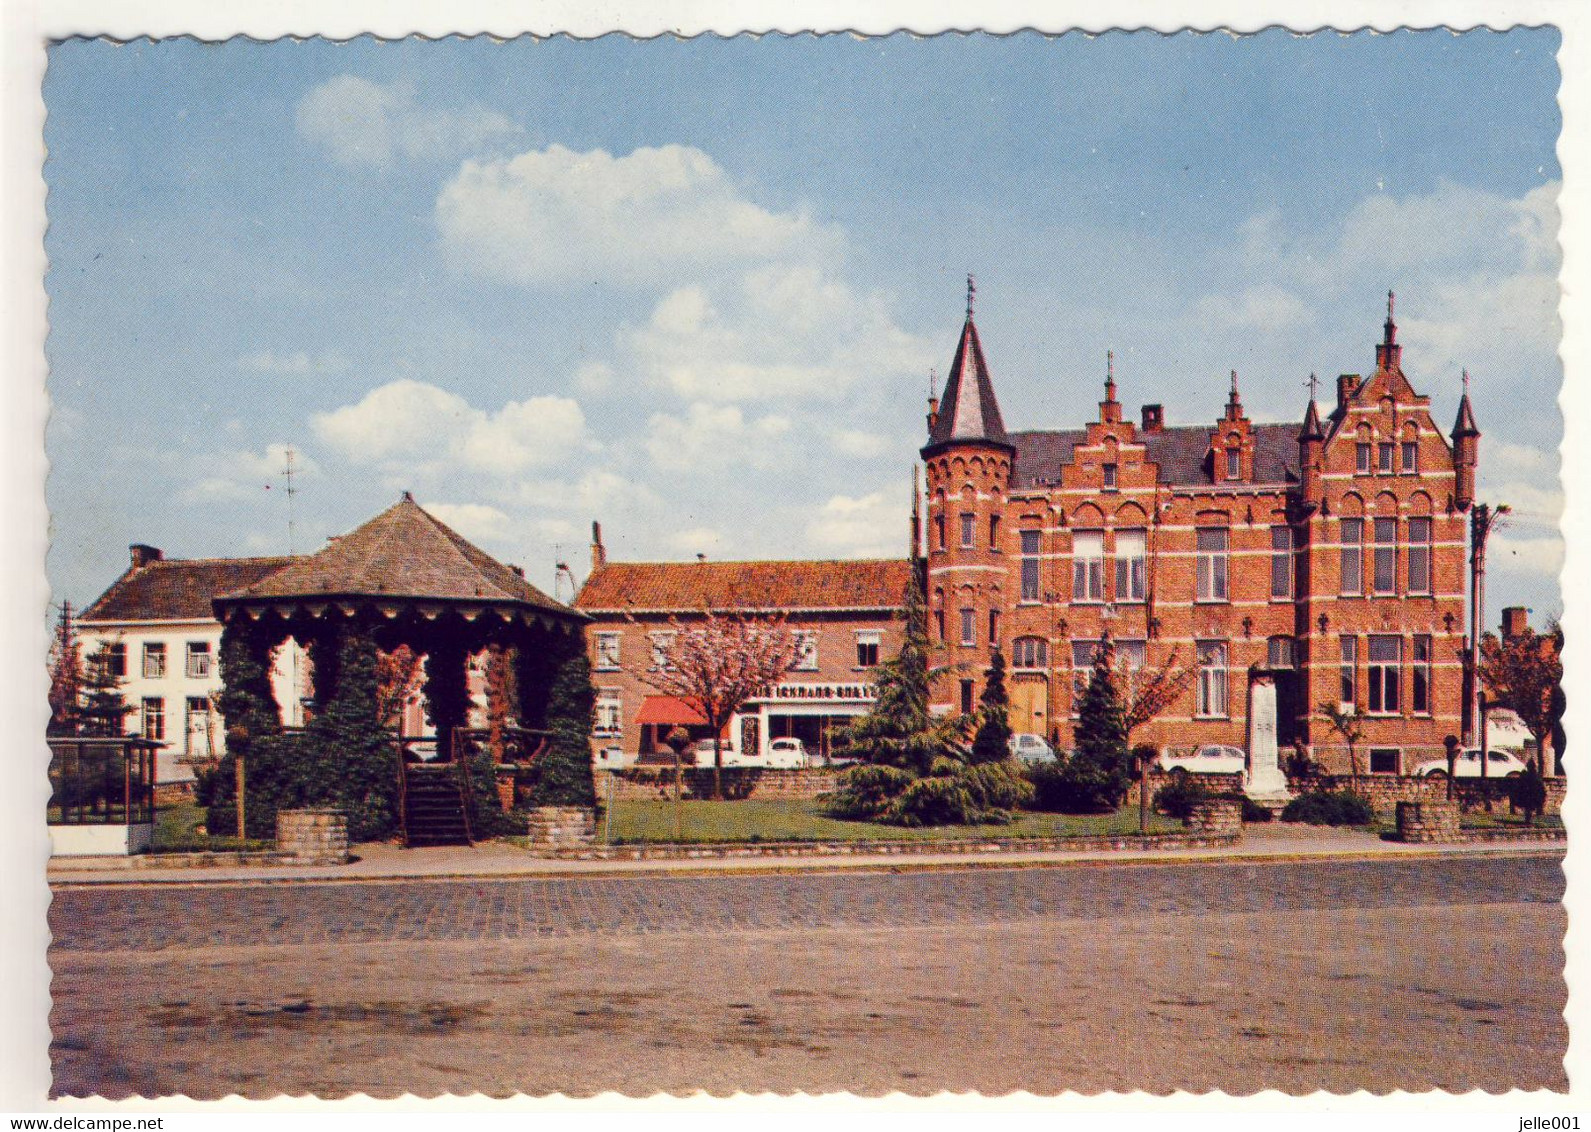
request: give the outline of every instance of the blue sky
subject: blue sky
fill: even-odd
[[[1350,35],[799,38],[198,44],[70,41],[52,47],[47,77],[51,578],[57,597],[88,601],[124,568],[128,542],[152,542],[178,557],[285,552],[289,533],[280,469],[289,444],[299,465],[296,549],[312,549],[410,491],[448,522],[549,589],[558,553],[583,575],[592,518],[618,557],[855,556],[903,552],[910,466],[921,440],[928,369],[949,364],[969,270],[979,278],[978,322],[1009,427],[1074,427],[1092,416],[1109,347],[1125,402],[1164,401],[1171,424],[1218,417],[1232,367],[1256,419],[1299,419],[1306,375],[1368,370],[1388,288],[1396,288],[1406,371],[1450,427],[1466,365],[1482,432],[1482,495],[1519,511],[1495,544],[1490,603],[1559,609],[1558,470],[1556,31]]]

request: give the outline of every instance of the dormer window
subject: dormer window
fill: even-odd
[[[1102,467],[1104,490],[1111,491],[1116,490],[1118,486],[1117,474],[1119,466],[1115,463],[1104,463]]]
[[[1369,475],[1372,469],[1372,444],[1360,442],[1356,446],[1356,474]]]
[[[1227,479],[1235,480],[1241,478],[1241,450],[1235,447],[1225,450],[1225,474]]]

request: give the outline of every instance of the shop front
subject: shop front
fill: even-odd
[[[739,749],[743,756],[754,752],[757,757],[767,757],[771,741],[782,738],[799,738],[808,754],[824,762],[832,757],[836,731],[872,708],[876,691],[870,683],[849,682],[845,683],[784,683],[773,688],[769,695],[750,702],[744,707],[731,731],[740,741]]]

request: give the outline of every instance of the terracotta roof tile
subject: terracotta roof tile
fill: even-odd
[[[290,567],[224,595],[229,599],[277,599],[336,596],[523,603],[553,612],[571,613],[568,607],[541,592],[510,568],[486,554],[417,505],[407,494],[401,501],[348,534],[336,539],[315,554],[298,559]]]
[[[114,621],[198,620],[213,618],[212,601],[217,595],[251,585],[298,560],[292,557],[254,557],[156,561],[125,573],[80,615],[81,622]]]
[[[894,560],[688,562],[610,563],[596,569],[584,584],[574,603],[581,610],[687,611],[737,609],[897,609],[902,606],[912,567],[906,559]]]

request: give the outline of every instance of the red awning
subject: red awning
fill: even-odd
[[[647,696],[644,700],[636,722],[640,724],[698,726],[706,726],[707,720],[697,708],[679,697],[667,696]]]

